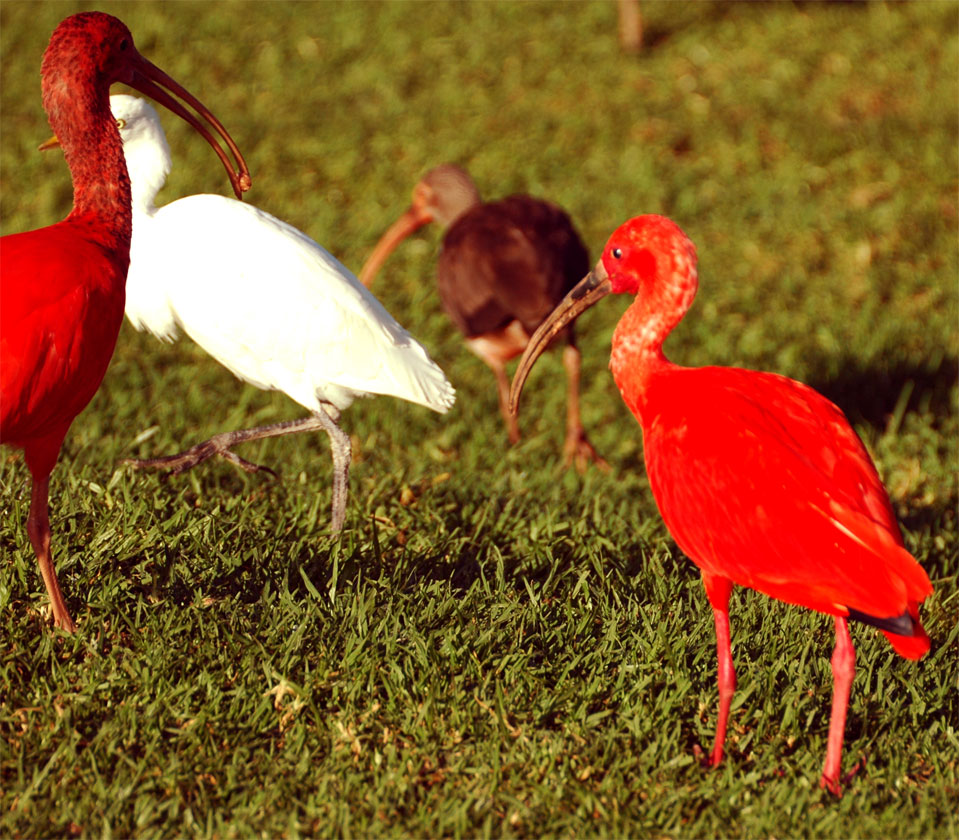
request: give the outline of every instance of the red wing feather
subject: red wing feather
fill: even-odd
[[[672,369],[649,382],[649,403],[659,409],[643,419],[647,467],[653,491],[667,526],[682,549],[705,571],[780,599],[832,614],[844,614],[846,606],[876,617],[898,616],[931,592],[928,577],[904,547],[889,500],[864,446],[837,407],[808,387],[780,376],[726,368]]]
[[[67,222],[42,229],[4,237],[0,251],[0,388],[0,434],[3,440],[25,446],[27,441],[64,433],[75,416],[86,406],[102,380],[113,352],[123,315],[125,270],[107,250],[78,234],[73,223]]]

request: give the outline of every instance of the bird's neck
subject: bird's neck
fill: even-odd
[[[148,142],[127,143],[123,148],[131,181],[131,194],[134,213],[144,213],[151,216],[156,210],[155,200],[157,194],[164,184],[171,168],[171,158],[166,140],[161,136]]]
[[[95,220],[96,224],[88,226],[88,234],[112,250],[128,250],[131,236],[131,190],[118,130],[109,107],[108,86],[93,79],[76,74],[71,77],[60,75],[43,79],[43,102],[52,128],[59,140],[72,177],[74,190],[74,207],[67,219]]]
[[[612,374],[626,404],[642,424],[646,408],[649,385],[653,378],[665,371],[677,367],[664,356],[662,346],[665,339],[681,318],[651,307],[645,299],[637,298],[624,314],[613,333],[610,366]]]

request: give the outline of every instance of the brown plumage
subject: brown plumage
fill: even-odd
[[[434,221],[446,230],[437,266],[437,284],[443,308],[465,337],[468,348],[492,369],[497,381],[500,410],[512,443],[520,439],[518,423],[507,407],[509,386],[504,363],[522,353],[535,329],[589,269],[589,255],[567,214],[555,204],[521,194],[484,204],[467,172],[447,163],[428,172],[413,190],[412,204],[383,235],[360,273],[360,280],[368,287],[382,264],[402,240],[423,225]],[[587,439],[580,419],[579,402],[580,357],[571,324],[556,340],[565,342],[563,360],[568,379],[567,435],[564,450],[566,461],[583,469],[588,459],[606,467]]]

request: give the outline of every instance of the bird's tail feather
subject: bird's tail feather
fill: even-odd
[[[908,635],[882,630],[884,634],[888,639],[897,653],[906,658],[913,659],[920,659],[930,648],[930,640],[919,620],[918,609],[918,602],[910,601],[908,611],[912,625],[912,633]]]

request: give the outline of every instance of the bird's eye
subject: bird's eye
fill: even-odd
[[[120,51],[124,51],[128,48],[129,44],[128,40],[125,38],[120,41],[119,47]]]
[[[618,260],[622,258],[622,248],[614,248],[611,253],[614,258]]]
[[[119,130],[125,128],[126,122],[123,118],[119,118],[117,119],[116,120],[116,124]]]

